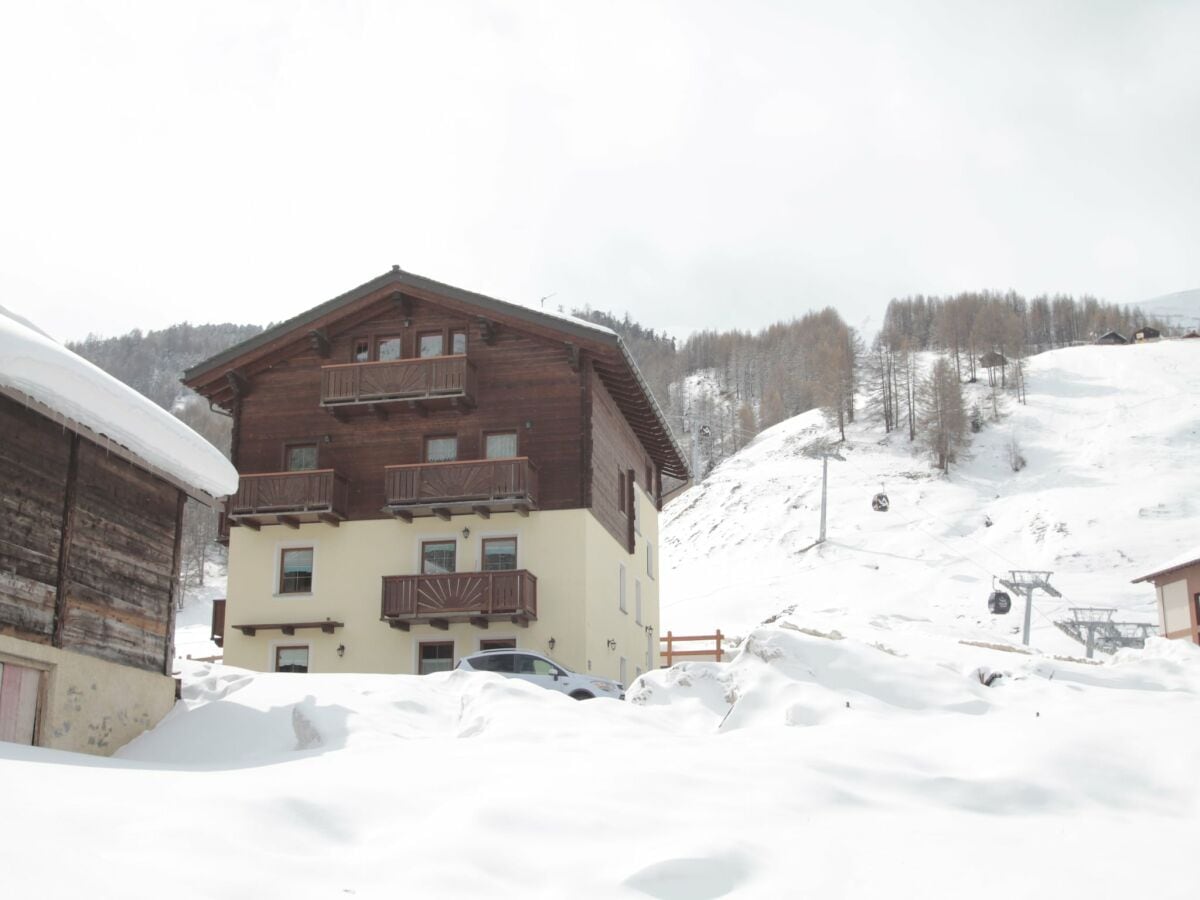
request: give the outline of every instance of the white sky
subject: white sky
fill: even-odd
[[[816,306],[835,304],[852,323],[878,319],[890,296],[984,288],[1091,293],[1122,302],[1200,286],[1200,2],[719,3],[671,3],[5,3],[0,19],[0,301],[62,338],[163,326],[179,320],[261,322],[288,317],[399,264],[411,271],[518,302],[598,306],[680,334],[704,327],[758,327]]]

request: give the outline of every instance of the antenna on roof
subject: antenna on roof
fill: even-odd
[[[540,307],[544,309],[545,300],[557,295],[555,291],[551,293],[546,295],[540,298]]]

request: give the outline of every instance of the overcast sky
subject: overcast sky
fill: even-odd
[[[1200,286],[1200,2],[707,3],[158,3],[7,3],[0,17],[0,301],[63,339],[160,327],[180,320],[262,322],[286,318],[399,264],[407,270],[521,303],[607,308],[681,335],[700,328],[757,327],[824,305],[835,305],[851,323],[876,322],[892,296],[1010,287],[1023,292],[1090,292],[1121,303]]]

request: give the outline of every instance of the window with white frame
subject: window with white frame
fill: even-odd
[[[648,577],[652,580],[654,579],[654,549],[652,544],[647,541],[646,548],[646,572]]]
[[[618,564],[618,590],[619,610],[624,613],[627,612],[626,587],[626,569],[624,564]]]
[[[642,625],[642,585],[640,579],[635,579],[635,621],[637,625]]]
[[[313,571],[314,551],[313,547],[298,547],[281,549],[277,593],[283,594],[312,593]]]

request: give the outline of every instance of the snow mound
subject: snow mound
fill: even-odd
[[[48,337],[29,322],[0,308],[0,386],[14,389],[84,427],[123,446],[150,465],[213,497],[222,497],[237,491],[238,477],[235,469],[214,446],[153,402]]]

